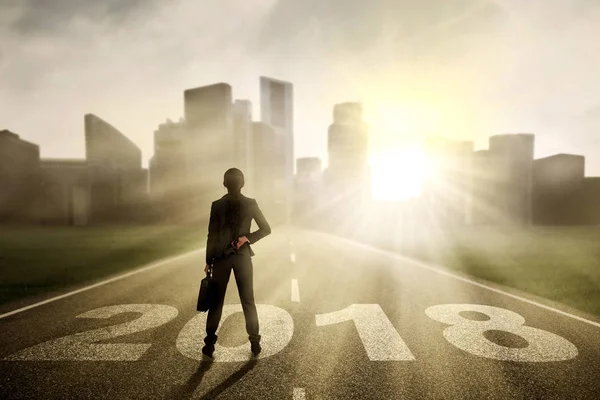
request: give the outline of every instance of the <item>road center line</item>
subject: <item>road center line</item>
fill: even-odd
[[[52,302],[67,297],[119,280],[130,276],[156,268],[177,260],[199,253],[205,250],[205,248],[200,249],[185,253],[148,264],[140,267],[134,270],[84,287],[32,304],[0,315],[0,319]]]
[[[305,400],[306,398],[305,393],[305,389],[303,388],[294,388],[293,391],[293,400]]]
[[[296,263],[296,256],[294,252],[293,252],[291,253],[290,254],[290,259],[292,263]]]
[[[292,279],[291,282],[291,301],[299,303],[300,301],[299,289],[298,280],[296,279]]]
[[[600,323],[561,310],[508,292],[470,279],[453,273],[448,271],[442,266],[432,265],[409,257],[394,253],[390,251],[381,249],[349,239],[332,235],[322,232],[314,232],[328,236],[333,236],[338,240],[344,241],[388,256],[394,258],[400,259],[421,268],[465,282],[521,301],[559,314],[594,326],[600,328]]]

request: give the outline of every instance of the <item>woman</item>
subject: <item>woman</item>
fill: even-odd
[[[254,299],[253,286],[253,268],[251,257],[255,255],[250,246],[271,233],[270,227],[255,199],[249,198],[242,195],[241,190],[244,185],[244,175],[238,168],[231,168],[225,172],[223,184],[227,189],[228,193],[218,200],[213,202],[211,208],[206,251],[206,262],[205,273],[213,264],[213,278],[216,283],[217,300],[215,306],[210,309],[207,316],[205,345],[202,349],[203,354],[212,357],[217,337],[216,332],[221,318],[225,294],[232,268],[235,278],[246,323],[246,329],[250,339],[252,353],[256,356],[261,352],[259,329],[259,323]],[[256,220],[259,230],[250,233],[252,219]]]

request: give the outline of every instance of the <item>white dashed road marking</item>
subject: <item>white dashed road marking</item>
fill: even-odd
[[[293,253],[290,253],[290,259],[292,263],[296,263],[296,257],[295,253],[291,252]]]
[[[292,279],[291,282],[291,301],[294,302],[300,302],[299,288],[297,279]]]

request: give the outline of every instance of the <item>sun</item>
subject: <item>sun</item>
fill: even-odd
[[[426,159],[423,149],[424,138],[432,132],[439,117],[436,111],[421,104],[399,103],[388,102],[375,104],[369,109],[366,118],[370,128],[370,163],[372,174],[372,196],[374,200],[406,200],[420,195],[427,170]]]
[[[421,149],[415,148],[382,151],[371,156],[370,162],[372,173],[372,195],[374,200],[395,200],[397,201],[406,200],[420,195],[425,174],[425,157]]]

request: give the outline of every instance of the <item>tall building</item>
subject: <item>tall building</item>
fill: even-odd
[[[296,159],[296,175],[295,184],[294,215],[298,216],[300,222],[310,214],[318,210],[320,206],[321,199],[320,194],[322,189],[323,179],[323,172],[321,159],[317,157],[305,157]]]
[[[7,130],[0,130],[0,222],[27,222],[37,219],[35,209],[40,187],[40,150],[38,145],[23,140],[16,134]]]
[[[362,104],[348,102],[336,104],[333,108],[333,122],[328,129],[328,167],[324,172],[319,211],[318,225],[331,229],[335,232],[348,231],[364,222],[372,200],[372,181],[368,155],[369,151],[368,128],[362,117]]]
[[[306,181],[318,183],[322,180],[322,160],[318,157],[303,157],[296,160],[297,169],[297,179],[301,181]]]
[[[421,197],[425,202],[427,209],[428,215],[435,219],[436,224],[443,224],[458,225],[470,223],[472,198],[472,166],[473,142],[453,140],[449,139],[428,137],[425,141],[424,150],[429,171],[423,182],[423,188]]]
[[[188,165],[190,176],[190,183],[187,206],[190,212],[190,218],[195,221],[200,221],[205,219],[212,201],[223,193],[222,181],[223,173],[235,163],[235,140],[233,133],[231,86],[225,83],[218,83],[211,85],[185,90],[184,95],[185,120],[187,128],[189,152]]]
[[[293,87],[292,83],[271,78],[265,77],[260,77],[260,89],[261,121],[271,126],[277,136],[277,142],[283,141],[285,188],[284,192],[285,196],[286,211],[287,219],[291,216],[293,204],[294,166],[295,166],[294,145],[294,129],[293,124],[294,120],[293,107]]]
[[[492,136],[490,140],[489,151],[497,157],[497,165],[500,175],[498,197],[499,207],[502,211],[503,217],[501,223],[523,225],[532,225],[532,186],[534,147],[535,136],[531,134],[505,134]]]
[[[154,134],[154,155],[150,164],[150,185],[152,198],[156,201],[169,201],[178,198],[189,184],[188,160],[190,156],[188,153],[190,147],[187,142],[188,135],[186,126],[184,121],[174,122],[167,119],[165,123],[160,124]]]
[[[476,224],[507,225],[530,225],[532,221],[532,202],[534,134],[504,134],[491,137],[489,141],[489,150],[475,152],[473,159],[473,182],[472,223]]]
[[[229,151],[232,147],[234,142],[232,127],[232,93],[231,86],[225,83],[219,83],[211,85],[190,89],[184,91],[185,119],[188,132],[188,145],[193,149],[191,163],[192,172],[200,175],[207,172],[206,168],[212,169],[217,166],[230,164],[235,156]],[[211,183],[211,178],[207,177]]]
[[[142,169],[142,157],[141,150],[127,137],[107,122],[92,114],[86,114],[84,118],[86,146],[86,158],[90,176],[90,221],[97,223],[108,221],[128,219],[140,209],[140,204],[145,203],[147,194],[147,171]]]
[[[142,163],[142,153],[138,146],[118,130],[108,123],[100,118],[92,114],[86,114],[84,117],[86,153],[86,159],[90,165],[128,169],[141,169]]]
[[[261,122],[253,122],[252,127],[252,143],[253,173],[248,180],[253,182],[253,196],[257,197],[264,208],[266,215],[271,217],[271,219],[282,220],[287,218],[288,209],[286,191],[287,191],[286,170],[285,145],[284,136],[276,132],[276,129],[269,125]]]
[[[326,174],[327,186],[335,192],[339,193],[344,191],[353,193],[365,198],[370,198],[371,188],[370,169],[368,164],[369,156],[369,148],[368,127],[362,118],[362,104],[348,102],[336,104],[333,109],[333,122],[328,129],[328,150],[329,162]]]
[[[235,100],[233,107],[233,125],[235,148],[235,161],[232,166],[241,169],[244,174],[249,177],[254,175],[253,168],[253,139],[252,116],[252,103],[248,100]],[[245,193],[250,196],[253,196],[253,180],[249,178],[245,184]]]
[[[503,177],[499,176],[499,171],[497,168],[498,158],[488,150],[480,150],[473,153],[472,167],[472,198],[470,216],[470,223],[477,225],[495,225],[502,215],[502,211],[498,204],[498,193],[500,189],[499,183]]]

